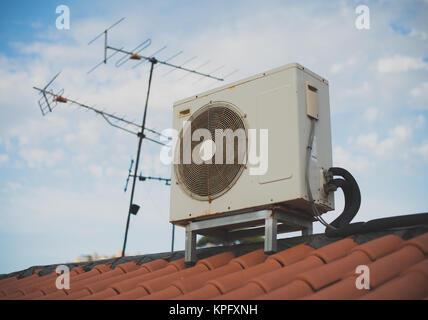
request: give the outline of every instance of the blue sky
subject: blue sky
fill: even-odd
[[[110,255],[121,249],[129,196],[123,189],[130,160],[135,157],[136,139],[105,124],[100,117],[62,105],[43,118],[37,105],[38,96],[31,86],[41,86],[58,71],[62,72],[55,85],[56,89],[65,88],[65,95],[140,122],[148,73],[147,66],[133,69],[128,66],[117,69],[112,62],[89,75],[85,72],[102,59],[102,39],[88,47],[87,42],[100,31],[122,17],[127,19],[109,34],[113,45],[131,49],[147,38],[153,39],[149,52],[167,44],[163,59],[183,49],[183,54],[174,60],[177,64],[197,55],[194,66],[211,61],[202,71],[208,72],[225,64],[219,75],[240,69],[226,81],[232,81],[291,62],[298,62],[329,80],[334,165],[346,167],[354,174],[361,188],[362,205],[355,221],[427,211],[428,119],[428,1],[264,1],[130,1],[44,1],[36,4],[30,1],[3,1],[0,5],[0,260],[0,273],[11,272],[35,265],[73,261],[75,257],[95,252]],[[137,184],[136,200],[142,207],[138,216],[132,218],[127,252],[134,254],[166,251],[170,249],[169,189],[160,182],[146,182]],[[147,126],[160,130],[171,127],[171,110],[174,101],[216,86],[215,82],[190,76],[183,79],[179,71],[163,76],[168,70],[160,68],[155,73]],[[159,163],[159,147],[145,142],[143,146],[142,173],[169,177],[171,169]],[[71,30],[57,30],[55,8],[62,4],[70,6]],[[370,8],[370,30],[355,29],[355,9],[361,3]],[[337,196],[337,210],[326,215],[329,222],[342,210],[341,196]],[[183,249],[184,235],[179,227],[176,238],[176,248]],[[324,229],[317,225],[314,230],[321,233]]]

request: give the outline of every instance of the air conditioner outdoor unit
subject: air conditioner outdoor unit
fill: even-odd
[[[324,172],[332,166],[332,156],[328,84],[326,80],[298,64],[293,63],[178,101],[174,105],[173,127],[179,133],[175,143],[171,180],[171,196],[170,219],[171,223],[182,226],[206,220],[204,230],[209,230],[210,223],[215,218],[231,217],[229,230],[252,224],[238,223],[238,215],[276,208],[312,222],[313,214],[305,182],[308,141],[310,135],[311,121],[315,118],[314,137],[310,160],[309,173],[312,196],[320,213],[335,209],[333,194],[325,195],[323,188],[325,181]]]

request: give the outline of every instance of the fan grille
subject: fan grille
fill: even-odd
[[[176,175],[181,185],[191,196],[200,200],[211,200],[220,196],[231,188],[239,177],[245,167],[247,143],[247,132],[242,118],[235,107],[227,103],[221,102],[211,103],[203,107],[190,118],[191,124],[191,128],[185,128],[181,131],[179,138],[180,153],[179,164],[175,164],[175,169]],[[241,139],[236,136],[233,137],[233,161],[227,161],[227,156],[226,147],[228,142],[225,136],[217,139],[223,139],[223,150],[222,155],[218,155],[214,154],[211,159],[211,163],[198,158],[199,151],[206,137],[202,137],[200,141],[191,141],[191,162],[187,164],[183,162],[183,136],[193,137],[193,133],[198,129],[206,129],[210,132],[212,141],[216,147],[220,141],[216,141],[216,129],[230,130],[235,133],[237,129],[241,129],[242,134]],[[222,159],[221,163],[215,160],[221,157]],[[190,130],[190,136],[188,132],[182,133],[185,130]],[[215,148],[214,153],[220,150]],[[199,149],[194,152],[195,148]]]

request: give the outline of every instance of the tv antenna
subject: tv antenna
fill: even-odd
[[[109,125],[127,132],[138,136],[141,132],[140,125],[133,121],[128,121],[125,117],[121,117],[104,111],[64,96],[64,89],[61,89],[55,93],[53,89],[49,88],[61,72],[58,72],[43,88],[33,87],[36,90],[42,95],[38,102],[41,112],[43,116],[50,112],[60,103],[75,105],[88,111],[92,111],[96,114],[101,116]],[[158,138],[163,137],[170,140],[170,138],[155,130],[145,127],[145,131],[146,139],[160,145],[167,146],[167,144],[146,135],[148,134],[157,136]]]
[[[92,72],[102,64],[107,64],[108,60],[118,53],[124,54],[116,63],[116,67],[120,67],[130,60],[135,60],[139,62],[132,67],[134,68],[144,63],[150,63],[150,67],[145,104],[141,124],[138,128],[141,131],[137,133],[138,139],[137,153],[135,163],[134,174],[131,175],[132,165],[129,170],[128,181],[132,177],[132,184],[130,200],[125,232],[122,253],[123,257],[125,254],[129,227],[131,214],[136,214],[140,206],[133,203],[136,183],[137,178],[143,181],[156,179],[161,181],[170,182],[169,179],[154,177],[145,177],[138,174],[138,170],[140,158],[142,142],[147,138],[145,133],[146,129],[146,124],[147,112],[151,88],[153,72],[156,65],[163,65],[178,71],[184,71],[189,74],[192,74],[207,78],[213,79],[219,81],[224,81],[224,76],[223,78],[213,75],[214,71],[209,73],[199,72],[199,68],[193,69],[185,65],[196,58],[188,59],[180,65],[171,63],[171,61],[183,53],[181,51],[164,60],[157,58],[157,55],[167,47],[165,46],[159,49],[150,55],[144,55],[140,53],[151,45],[151,39],[147,39],[138,45],[131,51],[125,50],[123,48],[117,48],[109,45],[108,40],[108,32],[120,23],[126,18],[122,18],[103,31],[88,43],[88,46],[104,35],[104,59],[87,72]],[[108,55],[111,51],[112,53]],[[174,239],[174,230],[173,237]]]
[[[143,176],[141,172],[139,173],[141,174],[136,177],[140,180],[138,181],[155,180],[165,182],[165,185],[169,186],[171,183],[171,179],[169,178],[158,177],[148,176]],[[124,192],[126,192],[128,187],[129,179],[130,177],[134,177],[136,175],[132,174],[132,170],[134,161],[132,158],[126,181],[124,189]]]
[[[119,48],[113,47],[108,44],[108,31],[123,21],[126,17],[123,17],[88,42],[88,46],[104,35],[104,59],[87,72],[90,73],[103,64],[106,64],[109,59],[118,53],[125,54],[116,63],[116,67],[120,67],[128,61],[131,60],[142,60],[141,62],[134,66],[135,67],[145,62],[150,62],[152,66],[156,64],[160,64],[163,65],[191,73],[220,81],[224,81],[224,79],[213,75],[213,72],[209,73],[205,73],[185,67],[184,64],[180,65],[173,64],[169,62],[184,52],[181,51],[164,60],[158,59],[154,56],[160,52],[160,49],[150,56],[146,56],[139,53],[151,45],[151,38],[147,39],[141,43],[131,51],[124,50],[123,47]],[[114,51],[108,57],[108,50]],[[161,50],[166,49],[165,45]],[[149,83],[151,78],[149,77]]]

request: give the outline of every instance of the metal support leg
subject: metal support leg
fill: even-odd
[[[265,233],[264,248],[264,252],[267,254],[271,254],[276,252],[277,250],[277,218],[275,214],[272,214],[272,215],[266,218],[265,221]]]
[[[313,226],[311,222],[310,224],[309,224],[303,229],[302,230],[302,236],[308,236],[313,234]]]
[[[185,264],[189,266],[193,266],[196,262],[196,232],[191,230],[190,228],[190,224],[186,226],[185,245]]]
[[[279,211],[275,212],[277,218],[281,221],[287,224],[298,226],[301,228],[302,232],[302,236],[306,236],[314,234],[313,233],[313,224],[312,222],[308,220],[287,212]]]
[[[313,231],[311,221],[293,213],[280,210],[265,209],[261,210],[228,216],[224,216],[201,220],[192,221],[186,226],[185,253],[185,261],[186,265],[194,265],[196,262],[196,234],[209,235],[223,240],[232,244],[234,239],[240,239],[245,238],[243,231],[248,236],[254,236],[254,229],[261,236],[263,228],[252,228],[252,227],[264,225],[264,232],[265,237],[264,244],[264,250],[266,254],[271,254],[277,252],[278,248],[277,243],[277,233],[302,230],[302,235],[311,235]],[[282,223],[278,230],[278,220]],[[239,238],[234,237],[239,232]],[[246,230],[234,231],[242,228]],[[284,229],[284,226],[290,230]]]

